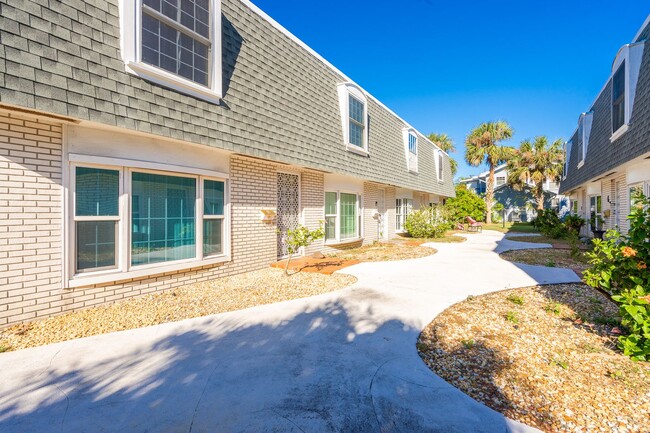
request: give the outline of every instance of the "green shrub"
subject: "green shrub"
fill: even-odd
[[[634,195],[635,205],[630,216],[630,229],[626,237],[614,230],[608,231],[603,240],[593,239],[594,250],[588,254],[591,268],[584,272],[586,284],[605,290],[620,307],[621,323],[627,334],[619,337],[619,346],[626,355],[636,360],[650,361],[650,239],[650,200],[641,194]]]
[[[289,254],[285,267],[284,273],[288,276],[289,265],[293,254],[297,253],[302,247],[306,247],[310,245],[315,241],[324,237],[324,229],[322,223],[317,230],[309,230],[307,227],[300,225],[295,229],[291,230],[292,229],[287,230],[287,247]]]
[[[580,230],[584,226],[586,221],[578,215],[567,215],[564,219],[564,224],[567,229],[572,233],[579,234]]]
[[[443,206],[439,206],[434,208],[430,207],[424,207],[408,214],[405,222],[404,227],[407,232],[411,237],[420,238],[436,238],[444,236],[445,232],[451,228],[452,224],[450,223],[447,209]]]
[[[451,221],[455,223],[459,222],[464,223],[467,216],[471,217],[477,221],[484,221],[486,213],[486,205],[484,200],[473,191],[468,189],[464,184],[456,185],[456,198],[451,198],[446,200],[446,206],[449,211]]]

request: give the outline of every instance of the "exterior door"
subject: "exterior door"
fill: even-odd
[[[300,222],[299,183],[299,175],[286,173],[277,173],[277,252],[278,258],[283,258],[288,256],[287,230],[296,229]]]

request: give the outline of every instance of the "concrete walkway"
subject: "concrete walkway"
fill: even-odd
[[[535,430],[507,419],[470,398],[432,373],[417,355],[415,344],[421,329],[447,307],[472,295],[528,285],[580,281],[571,270],[520,265],[501,260],[495,252],[515,248],[539,248],[545,245],[508,241],[500,233],[487,231],[459,244],[435,244],[438,253],[426,258],[390,263],[364,263],[343,270],[358,277],[359,282],[350,288],[330,294],[207,317],[66,342],[38,348],[0,354],[0,430],[4,432],[321,432],[522,432]]]

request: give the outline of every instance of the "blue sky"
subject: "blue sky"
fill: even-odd
[[[457,151],[453,155],[459,162],[459,176],[479,173],[483,168],[468,167],[463,161],[465,136],[475,126],[484,121],[504,119],[514,127],[516,136],[506,144],[517,146],[521,140],[545,134],[551,139],[568,137],[574,130],[580,113],[587,110],[609,76],[611,65],[619,48],[630,42],[650,12],[650,4],[645,0],[546,1],[518,0],[403,0],[399,2],[380,0],[311,0],[253,0],[258,6],[407,121],[423,133],[445,132],[455,140]]]

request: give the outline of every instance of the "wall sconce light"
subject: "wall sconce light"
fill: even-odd
[[[610,200],[610,196],[608,194],[607,199],[607,204],[608,202],[611,206],[615,206],[615,203]]]

